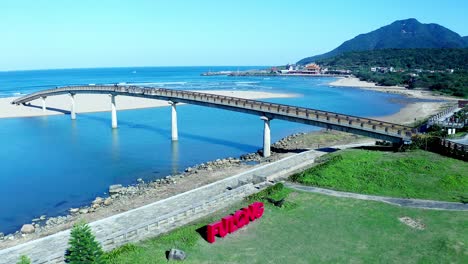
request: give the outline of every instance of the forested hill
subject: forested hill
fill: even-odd
[[[447,94],[462,97],[468,97],[468,48],[461,49],[391,49],[367,51],[355,52],[349,52],[336,56],[332,58],[322,59],[316,61],[322,68],[351,70],[353,74],[363,80],[374,82],[380,85],[386,86],[395,85],[403,85],[409,88],[421,87]]]
[[[374,31],[365,34],[361,34],[352,39],[345,42],[335,49],[327,53],[305,58],[297,63],[303,65],[325,58],[329,58],[350,51],[360,51],[384,49],[394,48],[398,49],[417,48],[463,48],[468,47],[468,37],[462,37],[457,33],[437,24],[423,24],[413,18],[396,21],[389,25],[380,28]]]
[[[341,68],[353,70],[364,67],[368,68],[373,67],[394,67],[395,69],[412,70],[416,69],[433,70],[444,70],[451,69],[468,71],[468,48],[461,49],[388,49],[368,51],[352,52],[347,52],[331,58],[320,59],[315,62],[323,67]]]

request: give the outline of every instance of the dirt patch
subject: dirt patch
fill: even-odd
[[[424,230],[426,227],[426,225],[425,224],[420,221],[422,220],[417,219],[413,219],[409,217],[406,216],[398,218],[400,222],[401,222],[410,227],[414,229],[420,230]]]

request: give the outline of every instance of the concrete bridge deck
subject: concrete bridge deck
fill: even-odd
[[[277,119],[301,123],[356,134],[397,143],[402,143],[410,141],[412,136],[416,133],[414,129],[402,125],[361,117],[301,107],[244,99],[228,96],[217,95],[199,92],[135,86],[104,85],[94,86],[68,86],[36,92],[14,100],[12,104],[20,105],[42,98],[43,109],[46,110],[46,97],[64,94],[71,94],[71,115],[72,119],[76,118],[74,107],[74,95],[79,94],[110,94],[112,104],[112,127],[117,127],[117,120],[115,100],[115,96],[128,96],[148,98],[168,101],[172,106],[172,139],[177,141],[177,120],[176,103],[184,103],[223,109],[261,116],[265,123],[264,148],[269,154],[270,129],[269,120]]]

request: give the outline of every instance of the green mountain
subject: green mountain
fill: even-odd
[[[429,48],[461,48],[468,47],[468,37],[462,37],[458,34],[444,27],[437,24],[423,24],[413,18],[396,21],[389,25],[380,28],[374,31],[364,34],[359,35],[352,39],[345,42],[335,49],[327,53],[305,58],[296,63],[303,65],[320,59],[329,58],[350,51],[362,51],[384,49]]]
[[[362,80],[373,82],[378,85],[385,86],[401,85],[410,88],[425,88],[440,93],[461,97],[468,97],[468,54],[468,48],[419,48],[415,49],[381,49],[366,51],[353,51],[340,54],[330,58],[321,59],[315,60],[319,65],[332,71],[338,69],[342,69],[351,70],[355,76]]]

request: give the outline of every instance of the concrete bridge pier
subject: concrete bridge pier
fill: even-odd
[[[263,116],[259,119],[262,119],[264,122],[264,127],[263,146],[263,156],[265,157],[269,157],[271,154],[271,146],[270,127],[270,121],[271,119],[265,116]]]
[[[116,104],[115,99],[116,95],[112,94],[110,95],[111,99],[111,109],[112,123],[112,127],[113,129],[117,128],[117,117]]]
[[[45,112],[46,112],[46,98],[48,97],[43,96],[45,97],[41,97],[42,105],[42,111]]]
[[[71,120],[75,120],[76,119],[75,104],[75,94],[71,93],[70,94],[71,104],[70,108],[71,106],[70,112]]]
[[[171,106],[171,129],[172,137],[171,135],[172,141],[178,141],[178,135],[177,116],[177,112],[176,105],[177,103],[172,101],[168,101]]]

